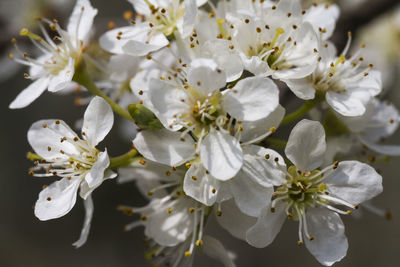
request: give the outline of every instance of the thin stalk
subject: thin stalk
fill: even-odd
[[[129,165],[132,161],[133,158],[137,155],[138,155],[138,151],[135,149],[131,149],[131,150],[121,156],[113,157],[110,159],[110,163],[109,168],[112,169],[116,169],[120,167]]]

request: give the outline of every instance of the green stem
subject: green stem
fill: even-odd
[[[285,116],[280,125],[281,126],[285,125],[298,119],[299,119],[307,114],[310,110],[316,106],[321,102],[321,98],[316,96],[315,99],[304,102],[304,104],[297,110]]]
[[[271,138],[269,138],[265,141],[268,143],[272,146],[280,148],[285,148],[287,144],[287,141],[279,139]]]
[[[93,94],[101,97],[110,105],[114,112],[125,118],[129,120],[134,121],[127,110],[124,109],[116,103],[110,98],[102,91],[99,89],[91,78],[88,72],[84,63],[82,62],[77,68],[73,80],[74,81],[80,84]]]
[[[120,156],[114,157],[110,159],[110,163],[109,168],[112,169],[116,169],[120,167],[129,165],[132,161],[133,158],[137,155],[138,155],[138,151],[135,149],[131,149],[131,150],[124,154]]]

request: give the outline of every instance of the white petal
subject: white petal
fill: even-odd
[[[376,96],[381,93],[383,88],[382,83],[382,75],[380,71],[373,70],[369,70],[371,71],[368,71],[368,75],[363,77],[361,80],[356,82],[349,87],[355,87],[360,89],[369,93],[373,96]]]
[[[253,246],[258,248],[262,248],[267,246],[271,244],[281,229],[283,224],[285,221],[287,216],[285,212],[285,206],[283,203],[279,203],[275,208],[275,212],[271,212],[271,207],[269,206],[265,207],[261,212],[261,215],[258,219],[256,224],[247,231],[246,235],[246,239],[249,244]]]
[[[338,6],[334,4],[328,6],[321,4],[316,6],[312,6],[309,8],[304,16],[304,20],[310,22],[316,32],[320,32],[320,28],[325,30],[323,34],[321,35],[323,40],[329,39],[333,33],[338,19],[340,14],[340,10]]]
[[[303,79],[287,80],[284,81],[286,84],[290,89],[297,97],[301,99],[306,100],[314,99],[315,95],[315,90],[312,85],[313,84],[309,83],[307,78]]]
[[[71,15],[69,21],[67,28],[68,33],[73,36],[77,37],[81,41],[85,41],[92,30],[92,27],[94,18],[97,14],[98,10],[92,7],[89,0],[78,0]]]
[[[120,38],[122,39],[117,39],[118,33],[123,32],[122,36],[124,36],[124,34],[131,34],[129,33],[132,29],[132,26],[125,26],[127,27],[116,28],[112,30],[108,31],[101,36],[99,40],[100,46],[107,51],[111,53],[118,54],[126,54],[122,47],[131,39]]]
[[[57,157],[68,157],[60,153],[61,150],[69,154],[79,154],[79,152],[74,145],[67,141],[61,142],[61,138],[66,137],[72,139],[77,136],[73,130],[64,122],[59,120],[41,120],[33,124],[28,131],[28,139],[29,143],[37,154],[47,160],[53,159]]]
[[[184,1],[185,5],[185,13],[182,22],[183,23],[182,28],[180,31],[182,38],[185,38],[192,34],[195,21],[197,17],[197,5],[196,0],[186,0]],[[178,29],[180,28],[179,26]]]
[[[166,130],[160,130],[158,131],[145,131],[139,132],[133,142],[137,150],[146,158],[153,161],[171,166],[178,166],[187,161],[192,159],[194,155],[195,151],[195,144],[193,140],[189,136],[181,140],[181,133],[177,132],[173,132]]]
[[[220,39],[207,40],[201,48],[202,57],[211,58],[216,61],[216,62],[226,74],[227,78],[227,82],[231,82],[239,79],[242,75],[244,67],[241,60],[240,56],[230,49],[229,48],[230,42],[226,40]]]
[[[257,218],[248,216],[242,213],[238,208],[233,200],[229,200],[222,203],[221,207],[222,215],[216,217],[219,224],[232,235],[237,238],[242,240],[246,240],[246,231],[257,222]]]
[[[207,235],[208,236],[204,236],[203,240],[204,244],[203,250],[206,255],[221,262],[225,267],[234,267],[236,266],[233,261],[233,260],[229,254],[230,254],[225,248],[222,243],[218,240],[212,237]]]
[[[183,187],[185,194],[193,198],[198,201],[207,206],[212,206],[215,202],[219,193],[220,181],[216,179],[209,174],[207,172],[201,164],[197,163],[192,165],[186,173],[184,180]]]
[[[90,196],[84,201],[85,213],[85,217],[83,226],[81,231],[80,238],[75,242],[72,244],[77,248],[79,248],[85,244],[87,240],[90,230],[91,223],[93,215],[94,208],[93,201],[91,196]]]
[[[196,89],[200,93],[207,95],[212,92],[219,89],[223,88],[226,84],[226,76],[224,72],[219,69],[215,61],[208,59],[197,59],[192,62],[187,77],[188,83]]]
[[[84,116],[84,120],[82,130],[86,134],[82,134],[87,140],[89,144],[94,148],[98,143],[102,141],[109,132],[113,126],[114,118],[113,112],[110,106],[103,98],[96,96],[90,102],[85,112]]]
[[[343,93],[327,92],[326,96],[326,100],[331,107],[337,112],[344,116],[349,116],[351,117],[360,116],[364,114],[366,110],[365,106],[361,100],[355,97],[352,97],[352,95],[348,93]]]
[[[141,0],[128,0],[133,6],[135,10],[138,14],[147,15],[145,16],[151,15],[151,10],[150,12],[149,5],[145,2],[147,1]],[[155,4],[154,1],[149,1],[150,3],[154,5]]]
[[[357,161],[344,161],[339,163],[338,168],[328,177],[323,181],[327,186],[330,193],[339,198],[347,201],[354,205],[359,204],[376,196],[383,191],[382,184],[382,178],[375,170],[375,169],[368,165]]]
[[[256,77],[251,77],[239,81],[234,88],[224,95],[223,100],[223,108],[231,115],[235,118],[241,121],[255,121],[266,117],[278,107],[279,103],[279,92],[278,88],[272,80],[268,78]]]
[[[184,89],[178,88],[174,88],[168,83],[161,80],[157,78],[158,79],[151,79],[149,85],[148,97],[150,100],[152,105],[156,111],[156,114],[165,127],[174,130],[178,130],[181,128],[177,125],[172,124],[180,114],[185,114],[191,112],[192,107],[191,106],[187,95]]]
[[[110,163],[109,157],[106,149],[105,152],[100,152],[97,160],[93,165],[90,171],[86,176],[85,179],[88,184],[89,188],[95,188],[99,186],[103,181],[104,175],[105,170],[107,169]]]
[[[148,223],[145,230],[145,234],[149,237],[153,238],[155,242],[162,246],[174,246],[186,240],[188,236],[192,233],[194,220],[194,214],[190,213],[189,208],[193,206],[194,203],[186,198],[179,198],[175,204],[171,207],[165,205],[157,212],[153,215],[149,216]],[[172,208],[172,212],[170,214],[166,212],[166,208]]]
[[[236,204],[241,211],[247,215],[255,217],[258,217],[263,209],[270,204],[271,198],[274,191],[273,187],[264,187],[257,183],[243,171],[239,171],[239,172],[232,180],[228,181],[230,188],[232,194]]]
[[[77,191],[79,187],[81,181],[81,177],[79,177],[70,179],[64,178],[51,184],[40,192],[39,197],[36,203],[34,212],[36,217],[43,221],[47,220],[54,219],[61,217],[65,215],[72,209],[75,204],[77,195]]]
[[[158,50],[168,45],[169,43],[168,39],[162,34],[160,33],[153,35],[149,41],[145,40],[142,39],[144,38],[138,38],[134,40],[129,40],[123,47],[123,51],[128,54],[138,56],[144,56],[150,53]]]
[[[307,223],[310,234],[314,236],[314,240],[310,241],[305,237],[305,245],[314,257],[323,265],[330,266],[344,258],[346,256],[348,247],[348,242],[344,232],[344,226],[342,221],[337,213],[321,208],[314,208],[308,210],[306,214],[307,218]]]
[[[49,78],[45,77],[37,80],[32,83],[17,96],[9,106],[10,109],[18,109],[23,108],[29,105],[41,95],[47,88],[49,84],[50,80]]]
[[[285,149],[285,153],[291,161],[299,170],[304,171],[311,171],[321,166],[323,162],[323,156],[326,150],[325,131],[321,124],[318,122],[304,119],[297,124],[293,129],[289,137],[287,145]]]
[[[62,70],[56,75],[51,77],[49,84],[48,90],[51,92],[56,92],[64,89],[69,86],[73,78],[75,69],[74,68],[75,61],[73,58],[69,58],[69,61],[65,68]]]
[[[393,156],[400,156],[400,146],[398,145],[386,145],[373,142],[366,138],[361,138],[360,141],[370,149],[376,152],[384,155]]]
[[[302,10],[301,6],[300,1],[286,0],[280,0],[276,8],[276,12],[278,12],[282,14],[282,17],[287,17],[287,14],[291,12],[292,16],[297,17],[301,16],[301,12]]]
[[[243,166],[241,172],[258,184],[264,187],[268,187],[279,186],[283,184],[286,180],[286,172],[281,170],[286,170],[286,165],[284,160],[280,154],[273,150],[264,148],[260,146],[251,145],[243,147],[244,153],[244,161]]]
[[[285,110],[282,106],[278,105],[278,107],[267,117],[256,121],[250,122],[245,121],[240,125],[244,128],[241,133],[241,142],[247,142],[253,140],[269,132],[272,127],[278,128],[285,114]]]
[[[237,139],[227,133],[223,133],[213,128],[212,127],[209,133],[201,144],[200,150],[200,154],[201,160],[204,166],[211,174],[211,175],[220,180],[227,180],[235,176],[241,168],[243,161],[243,157],[242,150],[239,143]]]
[[[79,194],[82,199],[86,200],[92,193],[97,187],[89,187],[89,186],[85,179],[81,184],[80,186],[80,190]],[[104,173],[102,181],[100,181],[100,183],[108,179],[112,179],[118,176],[117,175],[115,172],[114,172],[108,169],[104,172]]]

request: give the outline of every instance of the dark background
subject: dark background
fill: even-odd
[[[34,216],[32,208],[43,185],[51,183],[55,178],[36,178],[28,175],[28,168],[33,165],[25,157],[26,152],[30,150],[26,137],[27,130],[34,121],[47,118],[62,119],[72,126],[83,114],[84,108],[74,106],[74,95],[58,95],[46,93],[29,107],[22,110],[9,110],[8,106],[21,89],[27,87],[28,81],[23,80],[22,71],[7,81],[0,83],[1,96],[0,103],[1,128],[0,135],[0,267],[17,267],[28,266],[32,267],[111,266],[148,266],[144,259],[143,229],[137,229],[128,233],[123,232],[123,225],[134,219],[118,213],[116,206],[120,204],[140,206],[146,203],[135,188],[134,184],[117,185],[115,181],[107,181],[93,193],[95,211],[90,236],[85,246],[77,250],[71,244],[79,238],[84,216],[82,201],[78,198],[76,206],[68,215],[56,220],[41,222]],[[379,166],[383,173],[385,192],[373,202],[378,206],[391,209],[394,217],[390,222],[369,212],[364,212],[362,218],[345,217],[346,231],[350,245],[347,257],[335,266],[340,267],[377,266],[394,267],[399,266],[400,238],[400,178],[398,168],[400,159],[392,158],[390,163]],[[237,254],[237,266],[269,266],[273,267],[298,266],[312,267],[321,265],[309,254],[306,248],[297,246],[297,224],[292,222],[287,223],[272,245],[264,249],[255,249],[243,242],[236,240],[211,220],[208,231],[221,239],[225,246]],[[120,15],[126,10],[130,10],[130,6],[125,0],[92,0],[92,4],[100,10],[96,20],[97,32],[105,32],[108,19]],[[129,139],[123,140],[115,126],[112,133],[105,141],[112,156],[120,154],[128,150],[131,143]],[[206,259],[197,259],[195,266],[219,266],[219,263]],[[395,87],[388,95],[389,99],[400,104]],[[400,145],[398,133],[392,140]]]

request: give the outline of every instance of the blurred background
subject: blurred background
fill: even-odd
[[[82,201],[78,200],[74,209],[61,219],[41,222],[34,216],[32,208],[43,185],[51,183],[55,178],[36,178],[28,175],[28,170],[33,164],[24,157],[30,149],[26,139],[27,130],[33,122],[42,119],[63,119],[71,126],[82,116],[85,108],[74,105],[76,98],[75,94],[59,95],[46,93],[29,107],[22,110],[9,110],[8,105],[28,83],[23,77],[24,70],[8,61],[7,55],[11,47],[11,38],[17,35],[22,27],[34,28],[34,16],[39,15],[60,19],[62,26],[76,1],[68,0],[0,0],[0,89],[3,95],[0,99],[0,114],[2,124],[0,134],[0,267],[29,267],[110,266],[149,266],[144,257],[143,229],[140,228],[128,233],[123,232],[123,226],[133,220],[115,210],[118,204],[140,206],[146,203],[133,184],[117,185],[115,181],[107,181],[93,194],[95,209],[89,241],[81,248],[76,250],[71,244],[79,238],[84,216]],[[346,216],[344,220],[350,245],[347,257],[335,266],[340,267],[375,267],[379,266],[392,267],[400,266],[398,256],[400,249],[400,171],[396,169],[400,164],[400,158],[392,158],[389,162],[376,165],[384,176],[384,193],[373,201],[373,205],[381,209],[376,212],[362,211],[361,216]],[[333,40],[340,48],[345,44],[348,29],[353,31],[354,45],[366,42],[368,51],[364,56],[384,73],[385,99],[389,99],[400,107],[400,7],[395,5],[400,1],[378,0],[344,0],[338,1],[342,8],[342,14]],[[271,246],[264,249],[256,249],[232,237],[211,218],[209,228],[210,234],[219,238],[227,248],[237,254],[237,266],[270,266],[277,267],[294,266],[309,267],[320,266],[304,247],[297,247],[297,224],[289,221]],[[91,0],[92,4],[100,11],[95,21],[97,34],[105,33],[109,20],[115,21],[117,26],[124,26],[123,13],[133,8],[126,0]],[[134,132],[129,128],[122,132],[115,127],[103,144],[112,143],[112,147],[108,146],[111,155],[116,156],[129,150]],[[220,266],[218,262],[197,257],[195,266]],[[387,209],[391,209],[391,221],[382,216]],[[400,145],[400,132],[390,140]],[[305,6],[310,4],[316,1],[304,1]]]

